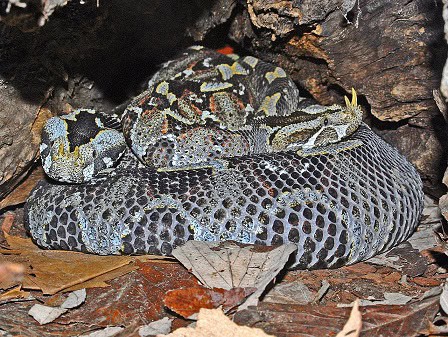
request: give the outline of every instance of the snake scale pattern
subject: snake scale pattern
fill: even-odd
[[[51,119],[44,128],[41,155],[44,169],[51,178],[40,182],[31,193],[25,207],[25,223],[35,242],[43,248],[71,250],[100,254],[157,254],[170,255],[173,249],[189,240],[215,241],[234,240],[239,242],[275,245],[291,242],[298,246],[293,268],[333,268],[363,260],[392,247],[407,238],[417,226],[423,205],[422,182],[415,168],[395,149],[375,134],[361,120],[362,113],[356,103],[356,96],[343,108],[339,106],[323,107],[299,98],[299,91],[283,69],[252,57],[225,56],[201,47],[192,47],[176,59],[165,64],[149,83],[149,88],[129,105],[122,116],[120,133],[110,119],[91,110],[81,109],[70,115]]]

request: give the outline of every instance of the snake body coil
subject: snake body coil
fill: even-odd
[[[423,203],[422,183],[416,170],[405,158],[363,124],[346,140],[343,147],[325,151],[309,152],[306,145],[298,150],[297,145],[301,139],[300,129],[309,134],[317,117],[307,122],[282,108],[282,104],[298,105],[298,97],[292,98],[296,87],[275,101],[276,108],[298,128],[270,123],[270,112],[264,108],[276,96],[275,85],[258,97],[249,97],[259,90],[257,82],[242,82],[251,90],[239,90],[244,99],[260,109],[252,109],[229,96],[210,95],[206,106],[231,105],[230,110],[219,108],[207,112],[207,116],[184,128],[194,117],[187,115],[205,102],[199,94],[185,97],[171,89],[178,84],[170,81],[180,72],[190,74],[192,60],[184,57],[174,64],[168,65],[155,76],[150,91],[140,96],[128,107],[123,120],[125,138],[140,162],[127,149],[119,165],[108,175],[83,184],[65,184],[43,181],[32,191],[25,208],[25,223],[37,244],[45,248],[74,250],[99,254],[171,254],[173,248],[193,239],[207,241],[235,240],[240,242],[274,245],[290,242],[297,244],[298,249],[294,266],[298,268],[332,268],[366,259],[406,239],[417,226]],[[155,123],[141,122],[154,128],[144,134],[137,125],[145,114],[154,116],[154,107],[167,113],[159,119],[161,138],[156,137]],[[184,135],[205,133],[205,141],[195,143],[207,148],[209,160],[205,162]],[[230,74],[246,71],[229,58],[220,69],[221,80],[228,77],[227,67],[232,67]],[[270,66],[262,74],[271,73],[271,80],[291,81],[277,68]],[[328,122],[325,116],[321,128],[301,143],[317,142]],[[293,147],[276,148],[286,133],[296,140]],[[214,54],[208,51],[204,55],[196,56],[193,63],[197,66],[198,61],[210,63]],[[199,73],[195,67],[195,75],[212,88],[209,72]],[[230,123],[223,125],[221,113],[235,112]],[[150,97],[165,98],[154,103],[146,105]],[[325,133],[327,138],[338,134],[339,130]],[[138,133],[150,143],[144,146]],[[143,166],[141,162],[156,163],[151,167]],[[174,104],[180,113],[174,114],[171,109]],[[247,119],[252,119],[251,128],[246,128]],[[312,114],[317,108],[303,108]],[[185,106],[193,97],[196,104]]]

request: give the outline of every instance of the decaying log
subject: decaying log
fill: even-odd
[[[342,95],[350,92],[350,88],[354,87],[362,98],[363,105],[373,117],[371,124],[389,141],[398,147],[416,166],[422,174],[428,189],[440,184],[442,168],[445,163],[446,146],[443,142],[446,131],[446,125],[434,101],[432,91],[439,87],[442,68],[446,55],[446,49],[442,37],[443,24],[442,17],[442,5],[440,1],[404,0],[382,1],[353,0],[299,1],[247,0],[246,6],[237,8],[233,16],[229,36],[259,57],[279,64],[289,71],[295,80],[321,103],[328,104],[342,101]]]
[[[30,73],[38,75],[40,71],[34,67],[32,63],[28,62],[26,67],[18,70],[13,62],[7,64],[6,60],[10,56],[6,53],[0,53],[0,62],[3,66],[3,72],[0,76],[0,187],[0,199],[6,196],[9,192],[26,174],[33,164],[38,152],[38,144],[40,140],[40,125],[48,116],[46,109],[42,109],[42,105],[47,97],[49,92],[48,87],[43,83],[39,81],[39,77],[27,77]]]
[[[446,122],[448,123],[448,58],[444,66],[440,88],[440,91],[436,90],[434,93],[434,96],[439,109],[444,117]],[[448,194],[442,195],[439,200],[439,207],[442,214],[447,221],[448,219]],[[445,40],[448,41],[448,0],[443,0],[443,8],[444,28]],[[448,167],[445,171],[442,181],[445,186],[448,187]]]

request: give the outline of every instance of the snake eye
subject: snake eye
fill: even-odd
[[[325,127],[326,126],[330,123],[329,122],[328,118],[325,118],[323,122]]]

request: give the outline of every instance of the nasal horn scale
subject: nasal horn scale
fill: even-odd
[[[345,101],[347,109],[353,109],[357,107],[358,106],[357,101],[357,96],[356,92],[354,88],[351,88],[352,94],[352,99],[351,103],[347,96],[344,96]]]

